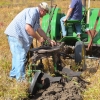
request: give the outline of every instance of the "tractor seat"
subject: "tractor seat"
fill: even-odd
[[[67,23],[72,23],[73,24],[77,23],[81,23],[81,20],[67,20]]]
[[[67,36],[73,36],[73,32],[77,33],[76,32],[75,25],[77,23],[81,23],[81,20],[67,20],[67,22],[65,24],[67,31]]]

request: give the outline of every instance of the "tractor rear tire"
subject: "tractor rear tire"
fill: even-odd
[[[75,45],[75,63],[78,64],[82,64],[82,70],[85,70],[86,69],[85,60],[85,47],[83,42],[81,41],[77,41]]]

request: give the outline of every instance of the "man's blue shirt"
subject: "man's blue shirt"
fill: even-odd
[[[24,42],[24,44],[25,42],[27,46],[29,44],[30,45],[32,43],[33,37],[28,34],[25,29],[25,25],[28,24],[30,24],[34,30],[34,31],[38,31],[37,30],[40,26],[39,20],[40,18],[39,10],[38,7],[35,7],[31,8],[27,8],[20,12],[12,21],[8,26],[5,31],[4,33],[8,35],[12,36],[19,39],[19,40]]]
[[[72,15],[71,13],[70,19],[81,20],[82,18],[82,4],[81,0],[71,0],[70,8],[73,8]]]

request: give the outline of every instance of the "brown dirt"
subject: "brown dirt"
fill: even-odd
[[[31,100],[83,100],[83,94],[81,94],[85,91],[86,87],[89,83],[90,82],[86,82],[85,78],[92,74],[96,73],[97,69],[98,71],[99,63],[99,59],[86,59],[86,67],[87,67],[86,69],[81,76],[81,78],[77,77],[73,77],[71,81],[68,81],[62,84],[60,83],[52,83],[49,88],[43,90],[39,90],[37,93]],[[69,59],[63,60],[62,59],[63,65],[68,65],[64,67],[70,68],[70,66],[74,66],[75,63],[74,60],[70,59],[68,60]],[[46,60],[48,60],[48,59],[44,59],[44,63],[43,61],[45,69],[47,69],[47,66],[48,64]],[[49,66],[51,66],[51,71],[52,69],[51,59],[49,59]]]
[[[84,100],[83,97],[83,93],[87,87],[87,85],[91,84],[86,80],[85,79],[87,76],[88,78],[88,75],[96,73],[97,70],[99,66],[99,60],[93,59],[86,59],[86,63],[87,69],[84,71],[80,77],[73,77],[71,81],[67,81],[63,83],[58,83],[60,82],[56,83],[52,83],[49,88],[45,89],[39,90],[35,96],[31,99],[29,100]],[[66,60],[62,63],[66,62],[65,63],[67,63],[68,68],[73,62],[74,64],[74,61],[72,60],[68,60],[67,58],[67,62]]]
[[[72,79],[72,80],[68,82],[62,83],[64,84],[58,83],[52,83],[50,87],[44,90],[41,90],[37,92],[37,94],[30,100],[83,100],[83,99],[82,95],[81,95],[84,90],[86,87],[85,81],[84,81],[79,78],[75,77],[73,78]]]

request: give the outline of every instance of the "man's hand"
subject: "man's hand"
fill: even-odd
[[[52,39],[50,43],[52,47],[53,46],[56,45],[56,42],[53,40]]]
[[[63,21],[65,23],[67,21],[66,17]]]
[[[51,45],[52,46],[56,45],[56,42],[55,41],[50,39],[51,38],[47,38],[47,40]]]

